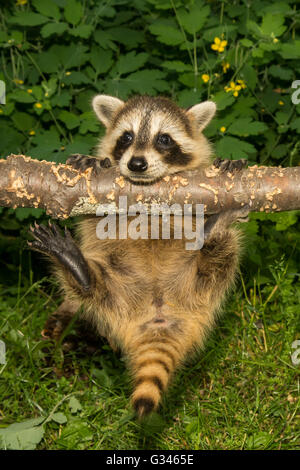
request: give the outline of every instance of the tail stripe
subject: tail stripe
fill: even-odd
[[[145,382],[150,383],[153,385],[157,386],[161,392],[162,392],[164,388],[161,379],[157,376],[140,376],[136,381],[136,387],[137,387],[145,383]]]
[[[159,359],[147,359],[140,363],[138,363],[138,368],[141,369],[145,367],[158,364],[161,365],[168,374],[170,373],[170,369],[168,365],[163,360]]]
[[[140,351],[140,348],[139,350],[139,354],[142,355],[143,355],[149,352],[159,352],[167,356],[172,362],[174,368],[176,364],[176,361],[173,353],[168,349],[164,347],[161,346],[163,346],[162,343],[158,343],[158,344],[162,345],[158,347],[154,347],[152,344],[150,348],[148,344],[143,345],[147,348],[146,351]]]

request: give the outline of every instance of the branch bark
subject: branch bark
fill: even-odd
[[[119,196],[127,196],[127,206],[141,202],[150,210],[151,204],[191,204],[202,203],[206,214],[214,214],[226,209],[240,208],[248,203],[251,211],[261,211],[270,212],[300,209],[300,167],[290,168],[255,166],[234,173],[224,172],[212,166],[203,171],[192,171],[165,177],[162,181],[149,186],[133,185],[124,179],[115,168],[103,169],[101,176],[96,176],[90,168],[83,172],[78,171],[67,165],[32,159],[28,156],[12,154],[4,160],[0,160],[0,207],[26,207],[43,208],[52,218],[66,218],[77,215],[95,214],[99,205],[108,204],[118,212]]]

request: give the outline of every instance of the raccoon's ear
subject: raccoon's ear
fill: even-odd
[[[92,106],[97,116],[102,123],[107,127],[108,127],[117,111],[121,109],[124,104],[124,102],[118,98],[106,95],[98,95],[93,98]]]
[[[209,123],[215,114],[216,110],[216,105],[214,102],[210,101],[206,101],[201,103],[200,103],[193,106],[186,111],[187,115],[193,119],[195,121],[199,131],[202,131]]]

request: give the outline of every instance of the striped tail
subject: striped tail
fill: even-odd
[[[175,369],[183,357],[183,353],[179,345],[174,339],[165,336],[148,338],[139,341],[135,346],[135,352],[131,356],[131,363],[133,371],[134,381],[134,391],[132,395],[132,404],[138,416],[143,417],[156,410],[161,400],[161,396],[166,389],[170,379]]]

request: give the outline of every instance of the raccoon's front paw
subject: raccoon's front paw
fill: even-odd
[[[65,228],[64,237],[60,232],[56,225],[49,222],[49,228],[35,223],[35,227],[30,227],[31,232],[35,240],[31,242],[27,242],[29,247],[33,250],[37,251],[52,257],[62,266],[68,270],[84,290],[89,290],[91,286],[89,268],[87,263],[80,250],[75,243],[69,231]]]
[[[111,167],[111,162],[109,158],[106,158],[101,160],[97,158],[86,155],[78,154],[72,154],[68,159],[66,162],[67,165],[70,165],[75,169],[79,170],[84,171],[88,168],[92,168],[93,169],[95,173],[99,173],[102,168],[107,168]]]
[[[231,160],[227,159],[223,160],[220,158],[216,158],[213,163],[213,165],[217,168],[218,168],[223,172],[227,171],[231,173],[232,173],[236,170],[239,171],[246,167],[248,162],[247,159]]]

